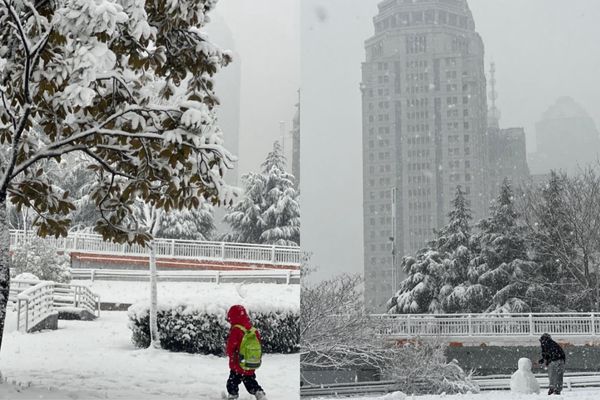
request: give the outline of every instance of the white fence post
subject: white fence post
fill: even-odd
[[[221,260],[225,261],[225,254],[226,246],[225,242],[222,242],[221,245]]]
[[[591,316],[591,335],[594,336],[596,335],[595,324],[595,315],[592,311]]]
[[[216,283],[217,285],[220,284],[221,271],[220,273],[220,271],[216,271]]]
[[[529,331],[530,336],[533,336],[534,334],[534,323],[532,314],[530,312],[529,317],[529,327],[530,333]]]
[[[175,239],[172,239],[171,242],[171,256],[175,256]]]
[[[469,336],[473,336],[472,322],[472,318],[471,314],[468,314],[468,334]]]
[[[91,271],[91,281],[94,282],[95,275],[96,271],[97,270],[93,269]]]
[[[411,327],[411,322],[410,313],[407,318],[407,333],[410,338],[412,336]]]
[[[291,270],[289,270],[287,271],[286,284],[288,285],[290,284],[291,278]]]

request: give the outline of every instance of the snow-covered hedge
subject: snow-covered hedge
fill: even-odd
[[[158,305],[158,325],[161,347],[168,350],[203,354],[224,355],[225,345],[230,326],[226,319],[228,305],[201,305],[192,303],[168,301]],[[252,321],[261,334],[264,353],[294,353],[299,351],[299,309],[276,305],[268,306],[257,306],[245,305]],[[132,305],[128,311],[130,321],[129,326],[132,331],[132,342],[139,347],[148,347],[150,343],[149,316],[149,304],[145,302]]]

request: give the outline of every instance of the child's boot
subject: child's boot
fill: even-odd
[[[267,400],[266,393],[265,395],[264,391],[259,391],[255,393],[256,400]]]

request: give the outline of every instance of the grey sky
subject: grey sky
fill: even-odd
[[[363,265],[362,240],[362,201],[361,110],[359,85],[364,54],[363,42],[373,33],[372,18],[376,13],[378,0],[301,0],[302,154],[302,246],[313,254],[312,261],[319,269],[314,277],[324,278],[340,272],[362,272]],[[535,123],[544,111],[561,96],[569,95],[582,105],[596,122],[600,123],[600,24],[600,0],[469,0],[477,28],[486,46],[486,71],[492,58],[496,63],[499,98],[498,105],[502,113],[501,127],[524,126],[528,136],[528,151],[534,151]]]
[[[215,10],[225,22],[235,41],[235,51],[239,57],[234,61],[241,64],[241,100],[240,115],[239,170],[241,174],[253,170],[257,170],[275,141],[280,139],[280,121],[286,122],[286,134],[289,134],[297,100],[297,91],[300,86],[300,62],[299,58],[300,40],[300,23],[299,0],[219,0]],[[208,24],[208,32],[219,28]],[[215,18],[213,24],[221,23],[220,19]],[[288,135],[286,142],[292,143]]]

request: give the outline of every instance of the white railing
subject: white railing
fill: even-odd
[[[11,279],[10,285],[9,296],[9,302],[13,302],[16,303],[18,294],[19,294],[25,290],[40,283],[40,280],[23,280]]]
[[[435,314],[415,315],[374,315],[373,317],[382,320],[382,334],[391,337],[405,338],[433,336],[444,337],[493,337],[516,336],[534,336],[546,333],[564,336],[600,336],[600,314],[588,313],[537,313],[533,314],[449,314],[439,315]]]
[[[261,282],[268,281],[284,282],[288,284],[300,282],[300,271],[294,270],[273,270],[220,271],[209,270],[173,271],[157,271],[158,279],[162,281],[178,281],[182,282],[197,281],[211,281],[218,284],[224,281],[229,281]],[[75,268],[70,270],[72,279],[106,280],[130,280],[137,281],[149,279],[149,270],[99,269],[85,269]]]
[[[92,314],[98,316],[100,315],[100,299],[86,287],[81,285],[62,284],[49,281],[38,281],[37,284],[26,289],[17,295],[17,329],[22,332],[28,332],[38,324],[51,315],[57,313],[59,309],[73,308],[86,310]]]
[[[265,264],[297,267],[301,265],[302,257],[300,247],[248,244],[168,239],[158,238],[154,240],[157,257],[167,257],[185,259],[195,259]],[[118,244],[103,240],[101,235],[82,233],[70,233],[66,238],[62,237],[58,238],[48,237],[44,239],[59,250],[98,254],[145,256],[149,254],[148,247],[143,247],[139,245],[132,245]],[[32,232],[26,235],[24,231],[10,230],[10,237],[11,249],[29,241],[34,237]]]
[[[53,305],[54,301],[54,282],[46,281],[41,281],[40,283],[25,290],[17,296],[17,329],[23,332],[27,332],[36,325],[56,312]]]

